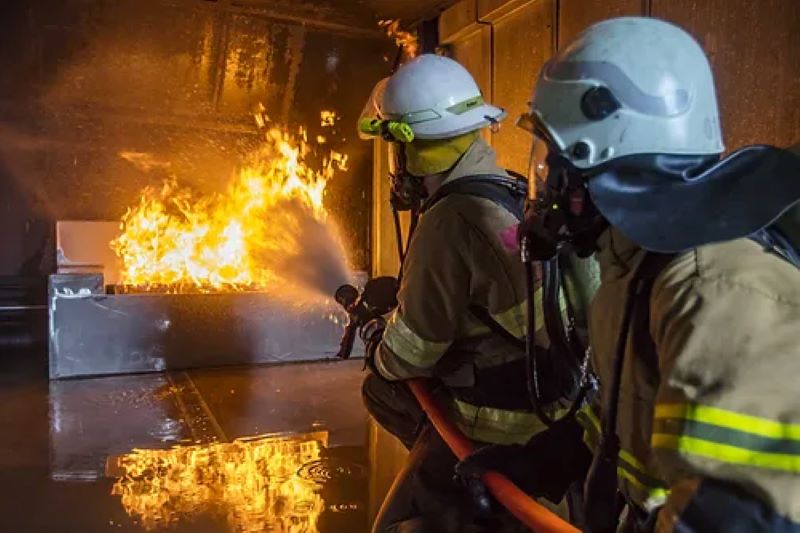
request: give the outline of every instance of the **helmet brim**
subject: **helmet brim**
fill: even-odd
[[[427,140],[450,138],[489,126],[504,119],[507,114],[504,109],[488,104],[484,104],[459,115],[448,116],[446,121],[441,119],[411,124],[416,138]]]

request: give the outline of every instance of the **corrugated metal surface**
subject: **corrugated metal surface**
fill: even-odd
[[[644,14],[649,0],[559,0],[559,13],[558,46],[561,47],[567,44],[579,33],[592,24],[610,18],[624,16],[638,16]]]
[[[709,56],[715,73],[726,148],[732,150],[743,145],[758,143],[787,145],[800,140],[800,3],[793,0],[653,0],[653,15],[677,23],[692,33],[701,43]]]
[[[515,123],[520,114],[524,112],[530,99],[534,82],[543,63],[553,53],[553,38],[554,2],[550,0],[535,0],[524,3],[495,19],[489,11],[486,20],[490,20],[493,27],[493,95],[495,104],[507,109],[508,116],[497,133],[493,135],[493,144],[498,154],[498,160],[501,166],[522,173],[527,173],[527,163],[531,142],[530,134],[516,127]]]

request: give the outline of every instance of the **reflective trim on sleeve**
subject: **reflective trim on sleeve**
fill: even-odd
[[[391,352],[410,364],[423,368],[429,368],[435,365],[450,345],[451,341],[439,342],[425,340],[414,332],[403,320],[395,310],[388,323],[382,341]]]
[[[687,403],[683,404],[663,404],[656,406],[654,430],[651,441],[653,447],[706,458],[721,462],[796,473],[800,473],[800,426],[725,410],[720,408]]]
[[[585,405],[576,412],[576,419],[583,429],[584,431],[583,438],[584,442],[588,447],[595,454],[599,445],[600,435],[600,423],[591,406]]]
[[[685,404],[660,404],[655,407],[654,419],[682,419],[691,420],[742,431],[774,439],[800,440],[800,425],[783,423],[777,421],[744,414],[709,406],[689,403]]]

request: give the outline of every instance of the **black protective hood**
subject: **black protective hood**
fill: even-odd
[[[794,206],[800,204],[800,156],[792,152],[769,146],[758,145],[744,148],[721,160],[716,158],[657,155],[630,156],[616,161],[588,179],[588,189],[595,206],[609,222],[645,250],[664,253],[678,253],[711,243],[745,237],[773,223]]]

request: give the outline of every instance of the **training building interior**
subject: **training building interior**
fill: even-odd
[[[503,167],[526,174],[531,137],[513,124],[525,110],[541,65],[591,23],[617,16],[654,16],[685,27],[705,49],[715,74],[727,152],[754,142],[786,146],[800,140],[800,11],[796,0],[18,0],[0,5],[0,485],[0,531],[236,531],[366,532],[406,455],[404,448],[369,418],[362,404],[363,348],[357,339],[350,360],[336,358],[347,316],[332,298],[341,274],[357,286],[370,277],[398,275],[399,259],[387,180],[389,157],[384,141],[360,139],[355,126],[375,84],[416,53],[436,53],[457,59],[474,76],[486,100],[506,109],[509,117],[496,131],[484,130]],[[248,238],[260,239],[266,270],[218,243],[235,248]],[[282,280],[287,271],[305,281],[297,286]],[[173,265],[193,261],[188,271]]]

